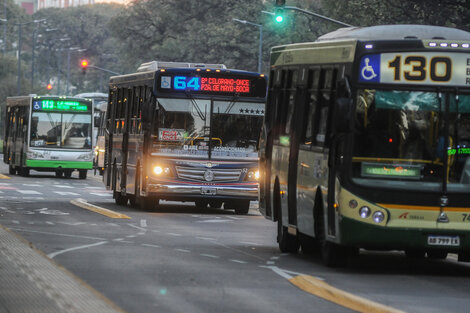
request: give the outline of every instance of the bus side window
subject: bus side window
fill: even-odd
[[[320,105],[318,132],[316,135],[316,140],[319,146],[323,146],[328,143],[328,138],[327,134],[328,130],[328,125],[330,125],[331,116],[329,108],[333,105],[334,97],[334,90],[336,86],[336,69],[322,69],[320,77],[320,86],[321,86],[319,103]]]
[[[298,70],[288,70],[287,75],[287,80],[285,88],[285,95],[284,102],[283,106],[285,107],[285,129],[284,134],[291,134],[291,129],[295,104],[295,97],[297,81],[297,76]]]
[[[314,70],[310,69],[308,73],[308,103],[306,104],[305,113],[306,118],[304,122],[302,134],[302,140],[304,144],[311,145],[316,141],[314,136],[316,132],[315,128],[319,124],[316,123],[317,109],[318,105],[317,104],[318,100],[317,93],[318,95],[319,70]]]

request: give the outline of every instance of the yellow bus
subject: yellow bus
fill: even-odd
[[[320,37],[316,42],[294,44],[272,48],[266,112],[260,151],[260,159],[263,176],[260,186],[260,212],[278,224],[277,238],[281,251],[296,252],[301,248],[304,252],[320,251],[326,265],[346,265],[348,255],[361,249],[402,250],[410,257],[446,258],[448,253],[457,253],[460,261],[470,261],[470,120],[470,33],[456,29],[421,25],[389,25],[360,28],[343,28]]]

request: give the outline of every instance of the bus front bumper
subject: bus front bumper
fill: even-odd
[[[343,216],[340,222],[341,243],[348,246],[377,250],[404,250],[411,249],[434,250],[443,250],[456,253],[463,252],[470,253],[470,230],[462,230],[414,228],[386,227],[373,225],[354,220]],[[460,246],[446,246],[428,245],[428,236],[443,236],[452,237],[459,236]]]
[[[210,185],[206,186],[196,185],[161,184],[160,184],[152,183],[148,185],[147,192],[162,199],[179,198],[190,198],[194,199],[201,198],[230,198],[235,199],[258,200],[258,187],[246,186],[232,186]]]

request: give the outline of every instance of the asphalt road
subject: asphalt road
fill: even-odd
[[[30,177],[9,176],[6,165],[0,164],[0,179],[0,223],[25,238],[51,258],[99,291],[124,310],[132,312],[354,312],[342,306],[342,300],[331,302],[303,290],[291,280],[303,274],[318,278],[329,285],[352,294],[401,311],[418,313],[469,312],[470,266],[465,263],[457,263],[454,255],[443,261],[420,260],[411,261],[398,252],[363,252],[351,260],[348,269],[332,269],[325,267],[316,255],[296,255],[280,254],[275,241],[276,225],[260,216],[259,212],[253,207],[247,216],[234,215],[231,211],[216,209],[199,210],[191,203],[164,202],[158,211],[147,212],[115,205],[110,192],[105,190],[99,176],[89,175],[88,180],[79,180],[76,172],[71,179],[56,178],[53,174],[32,172]],[[69,201],[80,198],[104,208],[127,215],[129,219],[112,218],[74,205]]]

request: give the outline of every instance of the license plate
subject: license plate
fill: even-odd
[[[460,246],[460,240],[459,236],[444,236],[428,235],[427,241],[428,245],[439,246]]]
[[[201,187],[201,194],[204,195],[216,195],[217,191],[216,188],[208,187]]]

